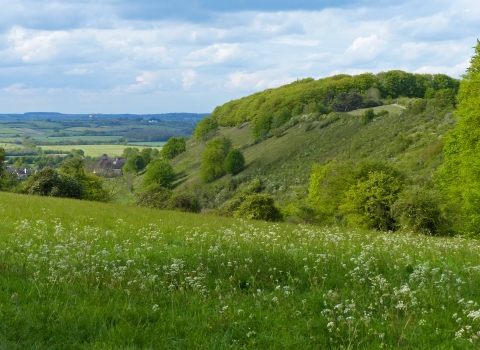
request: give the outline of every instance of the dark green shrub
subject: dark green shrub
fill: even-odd
[[[223,216],[230,217],[234,216],[236,212],[245,199],[245,197],[243,196],[239,196],[234,198],[233,198],[224,202],[219,206],[215,212],[218,215]]]
[[[158,209],[169,209],[170,205],[170,199],[172,196],[172,192],[166,188],[156,183],[152,183],[152,184],[146,187],[138,193],[137,192],[136,198],[135,205],[141,206]]]
[[[237,217],[249,219],[271,221],[280,221],[283,219],[280,211],[275,205],[273,198],[266,194],[254,194],[246,197],[244,202],[240,206],[234,215]]]
[[[72,198],[83,198],[84,196],[82,186],[77,179],[72,176],[59,174],[57,171],[49,167],[46,167],[30,177],[25,184],[25,192],[28,194],[44,196],[48,196]]]
[[[309,122],[305,124],[305,129],[304,127],[305,132],[307,132],[312,130],[316,127],[315,126],[312,122]]]
[[[370,123],[375,117],[376,116],[373,109],[370,108],[365,111],[362,116],[362,124],[365,124],[363,125]]]
[[[180,210],[178,211],[197,213],[201,210],[199,202],[195,195],[191,193],[176,193],[170,198],[169,203],[169,207],[174,210]]]
[[[394,217],[398,224],[402,229],[411,230],[417,233],[436,235],[440,234],[445,231],[446,221],[440,208],[440,199],[436,192],[432,190],[416,186],[408,189],[402,192],[392,207],[392,212]]]
[[[237,192],[243,195],[248,195],[261,192],[264,188],[260,179],[259,178],[255,178],[251,180],[243,183],[241,183],[238,187]]]
[[[423,113],[425,111],[427,104],[428,101],[424,99],[420,99],[416,101],[415,101],[412,106],[411,105],[410,111],[413,116]]]
[[[224,166],[225,171],[229,174],[236,174],[242,170],[244,170],[243,169],[245,165],[245,159],[242,152],[240,150],[236,149],[231,149],[228,153],[225,159]]]

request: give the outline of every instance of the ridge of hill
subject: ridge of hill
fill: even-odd
[[[421,98],[431,98],[440,90],[450,89],[457,93],[459,86],[459,81],[444,74],[418,74],[410,73],[399,70],[393,70],[376,74],[368,73],[353,76],[342,74],[316,80],[309,78],[304,79],[273,89],[268,89],[224,104],[215,108],[211,116],[222,126],[238,126],[247,121],[254,121],[268,115],[282,119],[284,115],[298,114],[302,111],[306,113],[313,112],[319,112],[323,113],[355,110],[364,107],[373,107],[383,104],[383,100],[387,102],[400,97]]]

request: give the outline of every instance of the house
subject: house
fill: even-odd
[[[125,158],[120,157],[114,158],[110,158],[107,154],[103,154],[99,159],[93,171],[96,174],[101,175],[107,177],[113,177],[122,176],[122,168],[126,162]]]
[[[26,167],[24,170],[20,170],[20,169],[14,171],[13,174],[16,175],[18,180],[22,180],[26,179],[28,175],[28,171]]]

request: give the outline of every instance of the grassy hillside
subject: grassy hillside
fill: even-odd
[[[187,152],[172,160],[175,170],[182,175],[176,190],[190,189],[200,193],[205,207],[215,207],[234,195],[234,189],[240,184],[256,179],[261,181],[262,191],[271,194],[281,206],[305,202],[311,170],[314,163],[323,163],[336,159],[351,160],[355,162],[366,158],[379,159],[387,162],[404,172],[410,181],[424,183],[430,180],[442,161],[443,136],[454,127],[455,121],[450,107],[443,109],[435,108],[432,102],[420,113],[415,114],[411,106],[417,100],[413,99],[406,102],[407,107],[395,104],[377,107],[376,112],[387,110],[389,114],[375,117],[369,124],[363,124],[361,115],[364,110],[347,113],[332,113],[328,115],[308,114],[299,116],[290,121],[290,125],[261,142],[254,142],[250,123],[244,123],[239,128],[221,127],[217,135],[227,136],[232,140],[233,146],[242,150],[246,160],[245,170],[235,176],[225,176],[209,184],[203,184],[200,179],[201,161],[205,142],[192,139],[188,141]]]
[[[480,330],[478,286],[480,282],[480,244],[475,240],[349,231],[247,221],[90,202],[0,193],[0,348],[11,349],[192,349],[261,348],[282,349],[355,348],[476,349],[480,346],[478,334]]]

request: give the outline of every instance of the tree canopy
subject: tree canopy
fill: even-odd
[[[186,141],[184,137],[171,137],[166,143],[163,147],[161,153],[162,157],[167,160],[175,158],[178,155],[186,151]]]
[[[138,172],[144,169],[146,165],[143,157],[137,154],[137,155],[132,156],[125,164],[123,168],[123,172],[128,173],[134,173],[138,176]]]
[[[213,118],[209,117],[205,117],[198,123],[194,130],[194,136],[197,140],[201,140],[207,136],[207,134],[208,134],[217,130],[219,125],[217,121]]]
[[[153,184],[156,184],[166,188],[168,188],[175,179],[175,174],[173,169],[171,165],[165,160],[157,159],[150,163],[146,172],[144,178],[142,185],[145,188]]]
[[[437,183],[446,195],[453,207],[457,208],[459,217],[457,230],[462,233],[480,235],[480,111],[480,41],[477,40],[477,44],[475,48],[475,53],[471,60],[471,65],[463,76],[458,95],[458,105],[455,115],[458,119],[457,125],[451,134],[447,137],[443,151],[445,162],[440,170]]]

